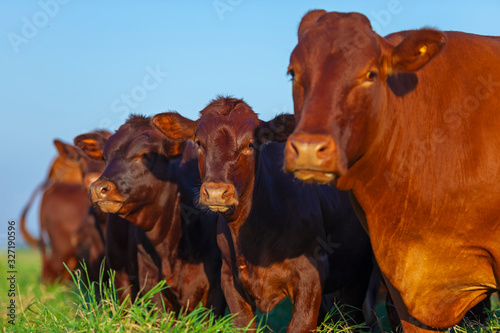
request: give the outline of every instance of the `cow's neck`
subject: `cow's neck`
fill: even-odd
[[[362,157],[351,166],[345,176],[338,178],[337,187],[342,190],[352,190],[362,205],[369,205],[362,197],[369,197],[379,201],[396,193],[400,196],[406,194],[410,187],[422,187],[421,166],[430,162],[428,156],[424,156],[415,148],[426,143],[415,142],[418,135],[413,135],[421,125],[422,120],[418,117],[425,117],[422,110],[418,110],[418,97],[411,93],[403,99],[396,97],[388,88],[387,105],[380,110],[378,118],[381,120],[377,127],[375,138],[369,142]]]
[[[157,180],[158,182],[152,191],[156,193],[151,202],[147,203],[136,212],[126,218],[138,227],[144,230],[149,241],[158,254],[170,256],[166,259],[174,259],[177,255],[177,251],[182,234],[181,205],[181,197],[179,191],[179,185],[171,181],[163,181]],[[167,171],[172,172],[172,170]]]
[[[152,213],[150,217],[154,222],[153,228],[145,233],[152,244],[159,253],[176,253],[182,233],[181,220],[181,200],[180,195],[177,189],[177,184],[167,182],[158,196],[159,198],[158,202],[154,205],[154,210],[156,214]]]

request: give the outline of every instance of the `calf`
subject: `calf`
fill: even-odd
[[[316,328],[323,294],[340,290],[343,301],[359,309],[362,305],[372,267],[371,249],[368,237],[360,225],[350,204],[348,194],[326,186],[300,184],[281,170],[283,159],[283,143],[266,141],[284,141],[293,127],[293,116],[281,115],[269,122],[261,121],[246,103],[238,99],[220,97],[209,104],[201,113],[201,118],[194,122],[175,113],[165,113],[154,116],[153,121],[171,140],[194,140],[198,146],[199,167],[202,181],[199,203],[224,217],[219,218],[217,241],[222,253],[223,262],[221,283],[231,312],[236,314],[236,324],[242,328],[250,324],[256,308],[263,312],[268,312],[287,296],[293,300],[293,314],[287,330],[291,332],[306,332]],[[358,310],[353,316],[362,322],[362,314]]]
[[[141,289],[147,291],[161,280],[166,280],[168,288],[162,292],[162,299],[156,298],[157,302],[164,301],[167,310],[179,311],[182,307],[190,312],[201,302],[203,306],[213,307],[216,313],[221,313],[226,306],[220,285],[220,253],[216,244],[216,216],[203,214],[192,208],[196,191],[196,185],[200,182],[196,159],[191,149],[184,150],[185,144],[165,138],[151,123],[151,119],[140,116],[131,116],[125,124],[107,140],[98,134],[79,136],[75,141],[90,157],[106,160],[106,168],[99,179],[91,185],[91,200],[105,212],[113,214],[130,222],[137,228],[133,231],[137,245],[139,280]]]

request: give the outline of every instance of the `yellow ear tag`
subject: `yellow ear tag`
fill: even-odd
[[[421,55],[421,56],[425,54],[426,53],[428,48],[427,47],[426,45],[422,45],[424,46],[420,47],[419,51],[419,55]]]

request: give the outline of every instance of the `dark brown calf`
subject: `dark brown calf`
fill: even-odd
[[[376,258],[387,283],[406,332],[422,332],[450,327],[458,323],[468,310],[500,287],[500,193],[498,148],[500,144],[498,107],[500,103],[500,38],[427,29],[400,32],[384,38],[375,33],[366,17],[358,13],[339,13],[317,10],[306,13],[299,27],[299,41],[290,58],[289,72],[292,76],[294,105],[297,126],[288,140],[285,152],[285,169],[303,181],[326,183],[336,181],[337,188],[352,191],[354,202],[363,213]]]
[[[286,115],[279,116],[269,122],[260,121],[250,107],[241,100],[221,97],[211,102],[201,113],[201,118],[195,122],[174,113],[157,114],[152,121],[172,140],[193,140],[197,143],[200,173],[202,181],[199,200],[200,204],[222,214],[218,222],[218,244],[223,256],[222,285],[231,313],[237,314],[236,322],[239,327],[246,327],[253,318],[255,309],[265,313],[272,310],[285,297],[290,297],[294,304],[292,318],[288,326],[288,332],[307,332],[316,328],[323,294],[340,290],[342,301],[358,308],[362,307],[372,266],[371,250],[368,238],[358,221],[350,204],[348,195],[326,186],[300,184],[282,171],[283,143],[267,141],[284,141],[293,127],[293,117]],[[363,321],[362,313],[354,311],[355,320]]]
[[[182,308],[191,312],[199,303],[207,307],[213,307],[216,313],[224,313],[225,303],[220,284],[220,253],[216,244],[216,215],[209,216],[193,208],[196,186],[199,182],[199,173],[197,167],[197,161],[191,149],[184,149],[185,144],[166,139],[151,123],[150,118],[133,115],[118,131],[107,140],[99,135],[86,135],[75,138],[76,144],[94,158],[106,160],[106,168],[100,178],[91,185],[91,196],[93,203],[99,206],[103,211],[127,220],[136,227],[133,231],[137,245],[139,280],[140,288],[146,292],[161,280],[166,280],[168,287],[162,294],[167,310],[178,311]]]

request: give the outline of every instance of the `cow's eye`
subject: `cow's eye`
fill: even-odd
[[[245,147],[243,151],[243,153],[248,154],[254,153],[253,152],[255,148],[254,142],[253,141],[249,141]]]
[[[374,81],[378,76],[377,72],[373,71],[368,71],[366,75],[366,80],[370,81]]]
[[[202,148],[201,143],[199,139],[197,139],[194,141],[199,151],[200,150],[201,152]]]
[[[295,71],[293,69],[289,69],[287,73],[291,78],[293,81],[295,78]]]

